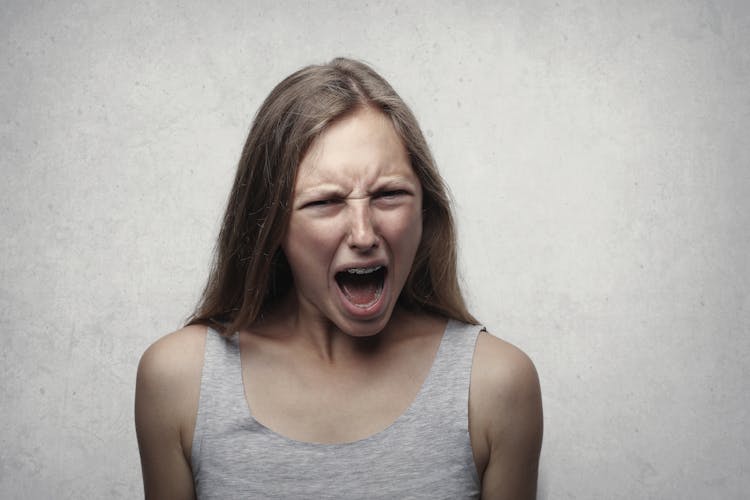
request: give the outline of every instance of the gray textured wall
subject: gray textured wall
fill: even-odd
[[[672,1],[645,2],[365,2],[28,2],[5,0],[0,15],[0,168],[0,301],[1,361],[0,498],[133,498],[142,494],[132,417],[134,375],[140,353],[152,340],[180,326],[194,303],[205,278],[218,221],[248,125],[257,106],[277,81],[302,65],[345,54],[369,61],[387,77],[416,111],[457,201],[463,273],[473,308],[493,332],[523,347],[537,363],[543,387],[546,419],[540,498],[742,498],[750,487],[748,356],[750,352],[750,145],[750,8],[746,2]]]

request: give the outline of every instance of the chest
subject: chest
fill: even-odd
[[[414,343],[409,350],[360,363],[344,363],[332,366],[294,357],[288,353],[248,352],[242,355],[242,376],[245,401],[253,418],[278,434],[298,441],[320,443],[342,443],[360,440],[385,429],[406,412],[423,389],[430,374],[439,345],[439,338]]]
[[[208,338],[191,459],[191,464],[198,498],[372,498],[454,499],[479,498],[480,481],[469,435],[468,402],[473,338],[455,335],[449,344],[434,345],[432,355],[419,362],[394,359],[373,371],[349,372],[347,377],[329,377],[332,373],[311,371],[302,366],[280,370],[265,366],[251,356],[240,361],[237,348],[217,338]]]

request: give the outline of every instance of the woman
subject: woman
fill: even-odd
[[[466,309],[457,281],[454,229],[446,191],[414,116],[388,83],[365,64],[338,58],[329,64],[304,68],[279,83],[260,108],[245,145],[219,237],[215,263],[201,302],[187,326],[157,341],[144,353],[139,367],[136,394],[136,420],[146,498],[513,498],[534,498],[542,430],[541,399],[534,365],[521,351],[485,332]]]

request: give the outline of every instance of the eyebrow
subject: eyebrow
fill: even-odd
[[[323,183],[314,185],[303,189],[299,191],[294,191],[293,196],[296,198],[301,197],[305,200],[321,197],[337,197],[346,198],[345,190],[336,183]],[[412,186],[419,184],[418,179],[416,183],[412,180],[402,175],[395,175],[377,178],[373,184],[374,189],[368,191],[369,195],[384,188],[406,186],[404,185]]]
[[[316,185],[299,191],[294,190],[293,196],[298,197],[296,196],[312,197],[321,196],[342,195],[343,191],[340,186],[334,184],[330,184],[329,183]]]
[[[408,184],[413,185],[414,183],[412,180],[402,175],[396,175],[392,176],[388,176],[379,178],[375,185],[385,185],[400,184],[398,185]],[[417,178],[417,184],[419,184],[419,180]]]

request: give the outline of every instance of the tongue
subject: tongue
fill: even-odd
[[[352,303],[358,306],[366,306],[373,303],[379,296],[382,286],[381,281],[374,276],[363,277],[350,275],[343,277],[339,280],[341,288],[348,300]]]

